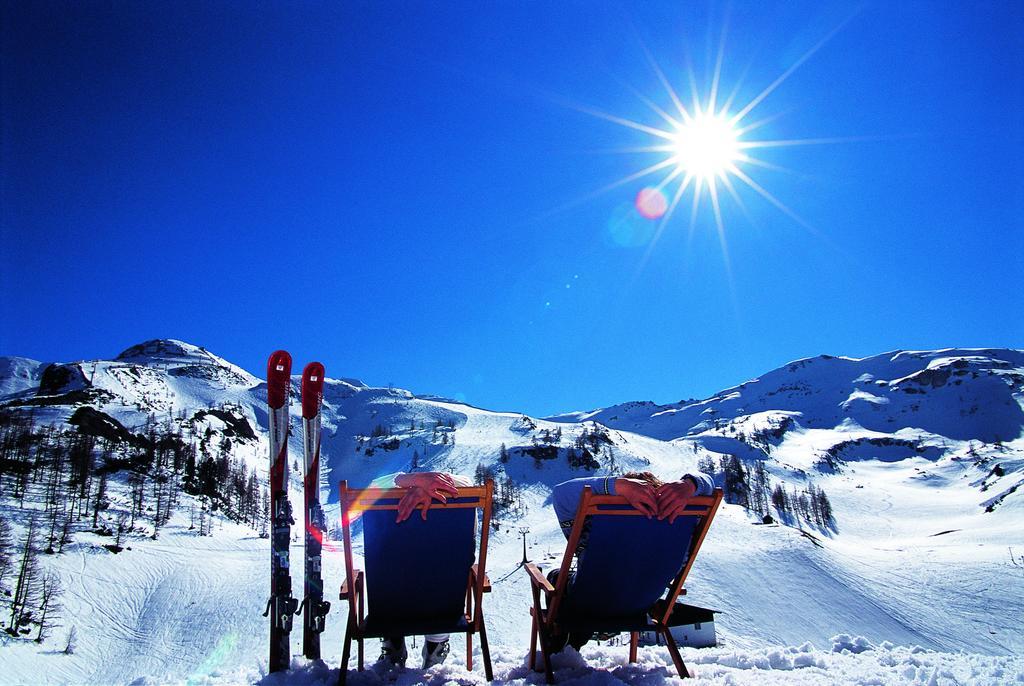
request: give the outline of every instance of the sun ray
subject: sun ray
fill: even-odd
[[[683,180],[680,183],[667,211],[665,216],[660,223],[656,236],[661,233],[670,220],[689,185],[693,182],[695,177],[691,174],[687,173]]]
[[[726,260],[727,266],[729,261],[724,227],[718,195],[716,179],[712,178],[709,182],[709,194],[711,201],[713,212],[721,246]]]
[[[860,12],[858,8],[804,54],[743,108],[733,116],[733,122],[737,123],[741,120],[792,74],[839,32],[851,20]]]
[[[719,240],[725,267],[726,275],[734,308],[738,307],[735,295],[735,289],[725,230],[718,196],[716,180],[712,178],[709,183],[709,192]]]
[[[569,106],[583,113],[602,119],[661,138],[669,140],[674,140],[674,135],[670,132],[604,112],[584,105],[570,104]]]
[[[660,221],[638,266],[638,275],[646,265],[654,249],[666,227],[670,221],[680,201],[688,187],[695,177],[691,174],[687,174],[680,183],[667,209],[665,214]]]
[[[742,127],[736,128],[737,136],[739,137],[743,136],[759,128],[783,117],[792,112],[792,109],[787,109],[761,119]]]
[[[688,173],[680,183],[667,210],[665,215],[659,223],[658,227],[652,240],[651,248],[664,230],[673,215],[688,187],[695,179],[693,175]]]
[[[738,142],[738,147],[742,149],[747,149],[781,147],[786,147],[806,145],[828,145],[844,143],[861,142],[871,142],[882,140],[882,137],[870,136],[863,136],[859,137],[837,137],[794,139],[766,140]]]
[[[700,104],[701,100],[697,83],[696,77],[691,60],[687,54],[686,64],[687,66],[687,71],[693,105],[694,116],[700,115],[701,110]]]
[[[730,178],[729,174],[722,174],[720,178],[732,197],[741,208],[745,209],[745,205],[736,190]]]
[[[719,41],[719,47],[715,63],[711,86],[709,94],[707,111],[713,114],[716,113],[716,102],[720,79],[724,54],[725,39],[727,32],[728,22],[724,20]]]
[[[778,209],[802,226],[816,235],[820,235],[820,232],[776,198],[769,192],[758,184],[740,169],[734,167],[729,171],[735,175],[748,186],[771,203]]]
[[[671,181],[684,172],[682,167],[677,166],[672,172],[665,177],[658,185],[653,188],[660,193]]]
[[[772,163],[767,162],[744,154],[741,154],[738,158],[739,161],[770,170],[782,172],[796,175],[800,173],[793,169]]]
[[[631,155],[639,153],[672,153],[676,147],[675,145],[632,145],[621,147],[597,147],[590,149],[584,149],[578,152],[579,155]]]
[[[675,163],[673,158],[668,158],[606,185],[582,197],[563,206],[561,209],[563,209],[585,202],[624,185],[654,173]]]
[[[754,62],[751,58],[747,63],[737,80],[736,83],[722,107],[720,113],[723,115],[731,110],[734,101],[745,82],[750,69]]]
[[[562,204],[542,212],[536,216],[537,220],[556,215],[571,209],[596,198],[619,187],[660,170],[674,163],[674,159],[670,157],[621,179],[608,184],[598,189],[569,200]]]
[[[693,200],[691,210],[688,237],[688,246],[692,241],[695,230],[701,194],[701,187],[703,182],[702,178],[698,176],[695,180],[694,187]]]
[[[722,179],[723,183],[747,220],[759,233],[762,233],[761,226],[750,212],[746,204],[736,189],[729,174],[723,174]]]
[[[650,52],[644,43],[636,37],[647,60],[678,111],[681,117],[684,122],[690,119],[690,114],[682,102]]]
[[[672,129],[676,129],[681,125],[680,121],[674,118],[649,98],[627,82],[613,75],[613,79],[629,91],[651,110],[665,121]]]

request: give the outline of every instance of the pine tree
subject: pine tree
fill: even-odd
[[[739,505],[745,508],[750,508],[750,488],[747,478],[747,473],[738,457],[734,455],[723,455],[720,460],[720,466],[724,475],[724,493],[727,502]]]
[[[808,504],[806,494],[803,492],[798,491],[794,485],[790,500],[791,506],[795,514],[800,518],[806,521],[808,518]]]
[[[718,473],[713,457],[709,454],[705,454],[700,457],[697,464],[698,471],[713,477]]]
[[[773,490],[771,496],[771,500],[773,505],[777,511],[784,514],[790,512],[790,506],[788,497],[782,484],[777,484]]]
[[[830,526],[834,523],[834,519],[832,507],[830,501],[824,491],[824,490],[819,489],[818,505],[823,525]]]
[[[270,502],[269,492],[267,488],[264,488],[262,492],[260,511],[260,523],[259,534],[260,538],[266,538],[268,535],[268,525],[271,507]]]

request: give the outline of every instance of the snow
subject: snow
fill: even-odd
[[[0,397],[16,394],[37,387],[43,370],[47,364],[21,357],[6,357],[0,356]]]
[[[719,647],[682,652],[701,684],[891,684],[1024,684],[1024,569],[1011,564],[1008,548],[1024,552],[1024,390],[1024,351],[946,350],[890,353],[869,358],[814,358],[798,361],[709,398],[665,407],[642,402],[542,419],[475,408],[458,402],[331,377],[325,387],[322,490],[329,521],[337,522],[337,479],[363,484],[382,474],[409,469],[415,450],[422,467],[472,475],[478,462],[502,468],[524,489],[525,516],[497,515],[501,529],[492,533],[487,567],[495,587],[484,603],[496,678],[506,683],[541,684],[544,677],[524,667],[529,635],[529,582],[521,568],[521,527],[528,527],[529,557],[547,569],[558,563],[565,545],[547,499],[555,482],[589,473],[570,469],[563,457],[540,464],[520,453],[541,431],[561,429],[563,449],[598,422],[606,427],[617,470],[648,469],[667,479],[695,469],[699,459],[730,453],[764,461],[772,478],[802,488],[809,478],[827,491],[838,520],[833,528],[762,525],[739,507],[725,505],[715,520],[688,582],[688,602],[718,609]],[[190,530],[187,497],[156,540],[135,534],[117,556],[100,547],[111,540],[81,531],[66,552],[43,560],[65,583],[63,628],[43,646],[2,636],[0,647],[4,683],[217,684],[335,684],[347,605],[336,598],[344,574],[340,543],[328,541],[324,553],[325,596],[333,602],[323,640],[324,664],[295,658],[290,672],[266,676],[266,619],[262,617],[269,578],[269,543],[244,526],[221,520],[209,538]],[[149,341],[113,359],[73,363],[101,410],[136,432],[150,415],[175,418],[196,433],[225,431],[227,424],[203,410],[224,409],[249,424],[258,438],[233,441],[235,453],[266,472],[266,387],[259,379],[199,347],[178,341]],[[556,659],[556,679],[563,684],[677,683],[665,649],[641,648],[639,664],[628,665],[625,646],[590,643],[579,656],[570,650]],[[410,668],[393,683],[483,684],[478,646],[474,672],[464,670],[465,642],[457,636],[447,663],[426,673]],[[16,406],[34,395],[43,364],[0,357],[0,405]],[[38,424],[67,420],[76,404],[33,405]],[[0,497],[0,508],[19,534],[30,512]],[[75,655],[61,655],[59,644],[73,624],[80,640]],[[301,456],[298,404],[293,402],[292,458]],[[386,683],[369,670],[348,675],[355,686]],[[838,468],[820,469],[820,458],[835,448]],[[113,487],[115,509],[127,507],[122,483]],[[292,503],[301,502],[300,475],[292,473]],[[506,466],[496,460],[501,443],[514,454]],[[292,560],[301,560],[301,542],[293,536]],[[376,659],[377,645],[366,643],[368,665]],[[292,632],[293,652],[301,646],[301,629]],[[301,568],[296,565],[293,586],[301,589]],[[372,438],[378,424],[389,436]]]
[[[627,663],[623,646],[586,646],[579,655],[570,647],[552,661],[557,684],[599,686],[625,684],[660,685],[664,684],[755,685],[778,683],[813,686],[841,684],[882,685],[911,684],[946,684],[1005,685],[1024,682],[1024,661],[1019,657],[990,657],[959,653],[937,653],[914,646],[896,646],[888,642],[875,647],[862,637],[838,635],[830,648],[817,649],[813,644],[748,650],[722,648],[682,649],[682,656],[694,678],[685,682],[676,675],[666,648],[642,648],[636,664]],[[258,682],[262,686],[335,686],[338,669],[296,657],[289,672],[266,676],[246,670],[209,675],[189,683],[214,685]],[[348,674],[348,683],[358,686],[429,684],[435,686],[487,684],[479,670],[471,673],[450,659],[448,663],[428,670],[407,669],[391,681],[370,670]],[[543,674],[530,672],[524,658],[496,664],[496,682],[520,685],[544,683]],[[157,682],[139,681],[139,685]]]

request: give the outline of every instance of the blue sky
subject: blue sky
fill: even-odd
[[[259,374],[270,351],[286,347],[300,365],[319,358],[330,374],[464,399],[480,406],[545,414],[644,398],[664,402],[707,395],[797,358],[821,354],[862,356],[898,348],[1024,346],[1020,277],[1024,270],[1024,8],[1018,3],[847,3],[798,1],[773,3],[229,3],[3,3],[0,177],[0,353],[53,361],[111,356],[142,339],[167,336],[195,342]],[[725,25],[720,91],[736,91],[736,106],[749,102],[836,28],[842,27],[761,102],[744,122],[770,118],[750,138],[777,140],[839,138],[839,143],[758,149],[759,158],[790,171],[744,166],[751,177],[806,223],[806,227],[741,183],[742,210],[727,194],[721,202],[725,249],[706,197],[691,228],[688,198],[651,244],[657,222],[636,216],[633,197],[659,174],[598,191],[661,158],[653,153],[611,153],[607,150],[650,145],[652,136],[585,112],[595,110],[651,126],[665,125],[637,93],[667,111],[674,107],[644,51],[689,105],[688,63],[703,94],[708,90]]]

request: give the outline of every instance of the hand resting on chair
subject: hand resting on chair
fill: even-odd
[[[434,499],[446,504],[448,497],[454,497],[458,495],[458,488],[457,477],[447,473],[437,472],[404,473],[396,476],[394,480],[396,486],[407,489],[399,504],[396,522],[401,522],[409,518],[417,507],[422,507],[421,514],[423,520],[427,519],[427,511]]]

